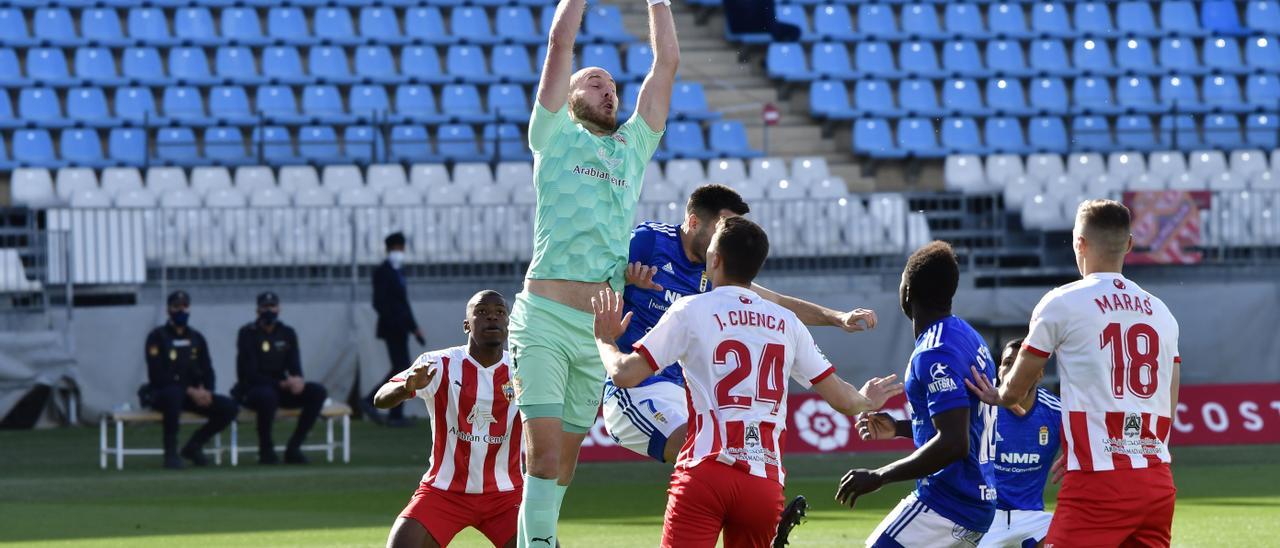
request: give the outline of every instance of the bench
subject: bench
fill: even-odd
[[[117,470],[122,470],[125,455],[163,455],[163,448],[128,448],[124,447],[123,430],[126,424],[162,423],[164,415],[151,409],[129,409],[104,413],[100,419],[100,468],[107,469],[109,457],[114,456]],[[325,421],[326,441],[322,444],[308,444],[301,447],[302,451],[326,451],[327,462],[333,462],[335,450],[341,448],[343,463],[350,463],[350,417],[353,411],[347,404],[329,402],[321,411],[321,418]],[[256,443],[247,447],[240,446],[238,442],[238,422],[256,420],[256,415],[251,409],[241,408],[237,418],[230,425],[230,447],[223,448],[221,432],[213,438],[213,447],[204,449],[206,454],[212,454],[216,465],[221,465],[224,452],[229,453],[231,465],[237,466],[239,452],[257,452]],[[204,416],[184,411],[179,419],[182,424],[201,424],[207,420]],[[300,409],[279,409],[276,418],[297,418],[300,414]],[[341,440],[334,440],[334,419],[340,419],[342,426]],[[110,425],[114,425],[114,444],[108,444]],[[277,446],[278,450],[284,451],[284,446]]]

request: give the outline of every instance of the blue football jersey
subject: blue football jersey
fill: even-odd
[[[994,379],[994,360],[980,335],[965,321],[955,316],[949,316],[932,325],[919,336],[906,373],[905,389],[910,409],[914,442],[918,449],[937,434],[931,417],[958,408],[967,408],[969,416],[969,451],[967,456],[918,481],[915,495],[927,506],[940,515],[970,530],[986,532],[995,513],[996,488],[993,465],[996,410],[982,402],[966,388],[964,381],[970,374],[970,367],[975,366],[990,379]]]
[[[1043,491],[1053,459],[1060,448],[1061,406],[1059,398],[1044,388],[1036,388],[1036,402],[1025,416],[1019,416],[1004,408],[999,409],[996,425],[996,453],[995,474],[998,497],[997,508],[1003,510],[1023,510],[1040,511],[1044,509]]]
[[[656,324],[671,304],[681,297],[708,292],[712,287],[705,273],[705,264],[691,262],[686,255],[681,243],[680,226],[655,222],[645,222],[634,228],[630,242],[629,263],[639,262],[658,269],[653,280],[663,287],[662,291],[640,288],[629,284],[624,291],[624,312],[632,312],[633,316],[627,330],[617,342],[619,348],[628,351]],[[642,382],[641,387],[654,382],[675,381],[683,384],[683,374],[678,364],[672,364],[657,375]]]

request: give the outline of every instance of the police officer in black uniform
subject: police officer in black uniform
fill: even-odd
[[[279,462],[272,439],[272,425],[278,407],[301,408],[301,414],[294,432],[288,441],[284,458],[286,463],[305,464],[309,461],[299,449],[319,416],[327,396],[326,388],[317,383],[303,381],[297,335],[293,329],[278,320],[279,298],[274,292],[264,292],[257,297],[257,319],[243,326],[239,331],[237,341],[237,369],[238,381],[233,393],[240,402],[256,412],[259,443],[259,463],[264,464],[275,464]]]
[[[170,294],[167,299],[169,321],[151,331],[146,340],[145,348],[149,382],[140,392],[145,405],[163,414],[164,467],[176,469],[183,469],[183,462],[179,455],[198,467],[209,463],[203,453],[203,446],[208,440],[228,426],[236,417],[239,407],[231,398],[214,394],[216,385],[207,344],[202,334],[188,326],[190,296],[184,291],[178,290]],[[184,410],[203,415],[209,420],[195,432],[181,451],[176,450],[180,415]]]

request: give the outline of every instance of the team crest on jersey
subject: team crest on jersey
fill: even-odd
[[[497,422],[493,416],[488,410],[484,410],[478,407],[473,407],[466,419],[468,423],[474,426],[483,427]]]
[[[612,172],[621,164],[622,160],[621,158],[610,158],[605,150],[602,146],[597,152],[598,159],[602,162],[608,171]]]
[[[517,375],[513,377],[511,382],[509,383],[513,388],[512,392],[514,397],[517,397],[523,392],[521,376]],[[506,389],[504,385],[504,394]]]
[[[508,381],[507,383],[503,384],[501,388],[503,396],[508,400],[512,400],[515,396],[515,392],[512,381]]]
[[[759,428],[756,423],[752,423],[747,425],[747,426],[744,438],[744,445],[748,447],[753,447],[761,445]]]
[[[611,135],[612,139],[624,145],[628,144],[627,140],[625,136],[619,132],[616,132]]]
[[[742,304],[749,305],[753,304],[752,300],[744,296],[739,296],[738,298]]]
[[[1039,438],[1038,436],[1039,445],[1044,446],[1048,445],[1049,441],[1049,428],[1046,426],[1041,426],[1039,430]]]
[[[1126,284],[1124,284],[1122,280],[1118,279],[1114,279],[1113,284],[1117,289],[1124,290],[1126,289]]]
[[[1141,437],[1142,420],[1140,414],[1136,413],[1127,413],[1125,417],[1123,435],[1128,439],[1135,439]]]

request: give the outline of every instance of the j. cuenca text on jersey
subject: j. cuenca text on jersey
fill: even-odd
[[[777,318],[766,313],[747,310],[736,310],[728,312],[723,319],[720,314],[713,314],[722,332],[728,326],[757,327],[778,331],[785,334],[786,330],[785,320]]]

